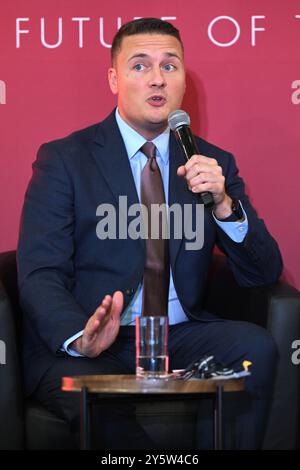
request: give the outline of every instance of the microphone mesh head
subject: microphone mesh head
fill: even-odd
[[[172,112],[171,112],[168,117],[168,122],[169,126],[172,131],[176,130],[179,127],[183,125],[189,126],[190,124],[190,118],[188,114],[185,111],[181,110],[176,110]]]

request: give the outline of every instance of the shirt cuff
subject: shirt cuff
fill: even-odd
[[[85,356],[81,354],[71,348],[69,348],[69,344],[71,343],[81,336],[82,336],[84,330],[82,330],[65,341],[62,346],[60,350],[67,353],[69,355],[75,357],[83,357]]]
[[[212,213],[214,219],[218,226],[235,242],[239,243],[243,242],[244,239],[248,231],[248,219],[241,202],[239,201],[240,206],[243,214],[244,220],[240,222],[238,221],[233,222],[227,221],[221,221],[216,218],[213,212]]]

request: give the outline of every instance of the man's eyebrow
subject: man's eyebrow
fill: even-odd
[[[139,53],[135,54],[128,59],[128,62],[136,58],[150,58],[149,54],[143,53]],[[171,52],[167,52],[163,54],[168,58],[174,57],[180,60],[181,60],[180,56],[178,54]]]

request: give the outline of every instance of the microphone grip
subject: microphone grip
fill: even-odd
[[[214,204],[214,201],[212,193],[207,191],[205,192],[200,193],[200,197],[202,198],[202,201],[205,206],[205,207],[212,208],[213,208]]]
[[[174,130],[175,137],[181,148],[187,161],[191,158],[191,156],[195,154],[200,154],[198,149],[197,144],[192,133],[188,125],[184,125],[180,126]],[[211,192],[206,191],[199,194],[205,207],[210,208],[214,207],[214,200]]]

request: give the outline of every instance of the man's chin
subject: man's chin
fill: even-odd
[[[149,131],[156,132],[157,134],[161,133],[167,128],[168,124],[167,118],[166,120],[158,121],[152,121],[148,123],[148,127],[147,125]]]
[[[154,128],[157,127],[157,128],[166,127],[168,124],[168,114],[170,113],[164,112],[158,113],[150,115],[147,120],[150,123],[148,124]]]

